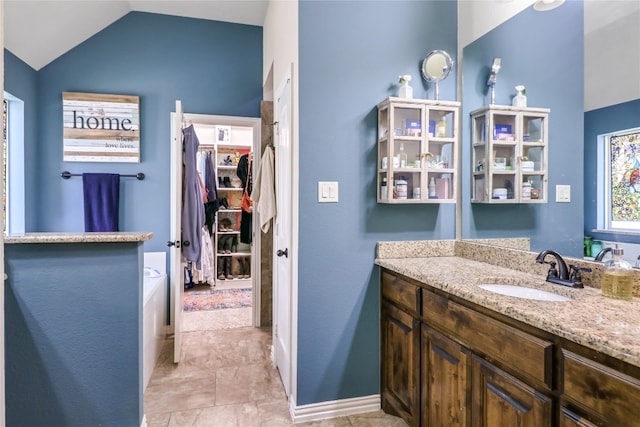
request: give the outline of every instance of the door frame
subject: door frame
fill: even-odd
[[[183,123],[199,125],[218,125],[252,127],[254,133],[252,150],[255,165],[259,164],[262,153],[260,152],[261,136],[261,118],[249,117],[231,116],[190,113],[183,112]],[[251,246],[252,270],[251,274],[252,292],[252,325],[255,327],[260,327],[261,289],[259,277],[261,268],[258,258],[260,255],[260,241],[256,237],[260,229],[255,219],[252,223],[252,242]],[[177,290],[172,283],[170,297],[170,331],[175,325],[175,302]],[[170,181],[179,180],[181,176],[170,176]],[[253,180],[258,166],[253,166]],[[179,209],[181,206],[171,206],[171,209]],[[173,121],[176,113],[172,111],[171,116]]]

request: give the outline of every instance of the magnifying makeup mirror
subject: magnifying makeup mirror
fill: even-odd
[[[422,64],[422,73],[423,77],[426,81],[435,83],[435,100],[439,100],[439,81],[444,80],[449,74],[453,66],[453,61],[450,55],[446,51],[440,50],[434,50],[427,55]]]

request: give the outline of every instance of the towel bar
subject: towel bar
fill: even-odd
[[[134,177],[138,179],[139,180],[144,180],[146,174],[142,173],[138,173],[136,174],[120,174],[121,177]],[[68,171],[63,171],[60,176],[64,179],[68,179],[73,176],[82,176],[82,174],[73,174]]]

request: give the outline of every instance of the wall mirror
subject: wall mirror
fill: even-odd
[[[597,183],[595,156],[596,144],[592,131],[593,121],[589,115],[635,101],[640,102],[640,87],[638,77],[640,70],[640,6],[638,2],[616,1],[600,2],[574,1],[550,11],[538,12],[529,7],[463,48],[462,63],[462,153],[462,239],[525,237],[531,240],[531,251],[554,249],[564,255],[582,257],[584,232],[595,227],[595,190]],[[479,205],[470,203],[470,127],[469,112],[489,103],[486,91],[487,66],[496,55],[502,57],[501,80],[496,87],[496,104],[510,105],[516,85],[523,84],[527,88],[528,106],[550,108],[549,125],[549,198],[546,204]],[[567,203],[556,203],[556,185],[571,185],[571,200]],[[620,236],[612,235],[605,240],[621,240]],[[602,79],[603,74],[615,78]]]
[[[439,100],[439,81],[444,80],[449,74],[453,66],[453,61],[450,55],[446,51],[440,50],[434,50],[427,55],[422,64],[422,75],[425,80],[431,83],[435,83],[435,99]]]

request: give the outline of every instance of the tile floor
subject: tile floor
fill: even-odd
[[[172,358],[173,340],[168,338],[144,395],[144,409],[148,427],[171,427],[194,426],[219,427],[274,427],[292,425],[288,409],[287,401],[278,372],[272,365],[270,356],[271,328],[252,328],[251,323],[251,307],[213,311],[185,313],[182,355],[180,364],[174,364]],[[378,411],[376,412],[298,424],[300,426],[353,427],[399,427],[408,425],[402,420]]]

